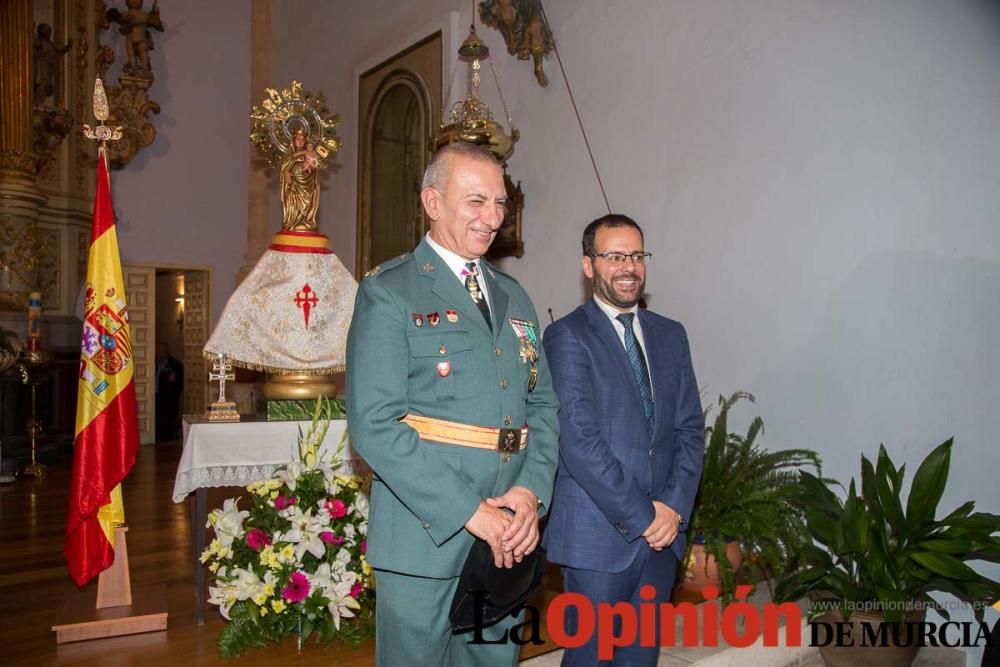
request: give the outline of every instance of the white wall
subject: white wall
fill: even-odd
[[[756,392],[774,443],[825,450],[831,471],[845,476],[855,470],[854,452],[885,444],[912,461],[950,434],[983,492],[991,485],[972,454],[989,455],[990,406],[1000,395],[989,379],[1000,368],[987,343],[998,318],[996,281],[1000,236],[992,216],[1000,207],[1000,55],[994,38],[1000,15],[991,3],[671,2],[546,2],[613,208],[631,214],[646,227],[648,249],[655,253],[648,284],[650,306],[687,323],[708,397],[740,387]],[[556,63],[548,60],[549,89],[536,86],[528,65],[506,56],[496,32],[480,28],[494,52],[511,110],[523,136],[512,161],[512,172],[524,184],[526,257],[505,264],[530,290],[539,309],[564,314],[580,302],[579,231],[604,209]],[[276,15],[275,78],[295,76],[324,91],[343,118],[339,172],[326,178],[324,227],[349,267],[354,258],[357,121],[354,68],[420,34],[412,27],[463,3],[441,1],[408,5],[374,2],[362,10],[303,2],[299,14]]]
[[[449,13],[459,4],[456,0],[424,0],[405,2],[394,0],[367,0],[362,3],[332,3],[321,0],[296,1],[294,11],[282,11],[286,6],[279,2],[274,3],[272,36],[274,43],[272,69],[275,86],[286,86],[294,79],[302,81],[306,90],[325,92],[330,113],[341,115],[341,123],[337,131],[344,145],[332,160],[332,165],[321,179],[323,189],[318,218],[321,232],[330,237],[332,248],[348,269],[353,270],[356,258],[358,110],[358,75],[415,42],[439,30],[447,31],[443,39],[447,49],[451,30]],[[280,228],[280,203],[276,182],[272,180],[272,230]]]
[[[828,474],[844,480],[858,473],[861,452],[874,456],[880,442],[911,471],[930,449],[954,434],[953,474],[942,505],[946,510],[974,498],[982,510],[1000,512],[1000,486],[996,484],[1000,357],[994,349],[1000,318],[1000,88],[1000,6],[990,2],[763,0],[744,2],[549,0],[545,3],[613,208],[636,218],[646,228],[647,248],[655,254],[647,282],[649,307],[686,323],[707,402],[740,387],[756,393],[770,447],[810,447],[822,453]],[[522,138],[510,165],[525,189],[525,257],[504,264],[529,290],[540,312],[566,313],[580,303],[579,234],[604,209],[555,59],[545,62],[551,86],[539,88],[527,64],[507,56],[497,32],[483,28]],[[356,69],[421,37],[414,32],[427,21],[448,24],[447,11],[459,10],[460,40],[471,16],[466,2],[438,0],[418,3],[370,2],[362,6],[302,1],[282,17],[276,12],[275,75],[295,76],[324,91],[343,118],[339,173],[328,178],[323,225],[349,268],[354,262],[357,120]]]
[[[217,317],[234,287],[234,278],[246,251],[250,89],[249,68],[250,4],[242,0],[173,0],[160,6],[165,31],[153,33],[152,67],[155,77],[149,97],[161,105],[161,114],[151,116],[158,133],[154,142],[122,169],[113,172],[112,190],[118,223],[118,233],[123,262],[213,266],[213,306]],[[120,46],[116,62],[124,62],[124,52]]]

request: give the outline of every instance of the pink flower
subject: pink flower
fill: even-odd
[[[282,590],[283,598],[288,602],[301,602],[308,597],[310,589],[310,584],[305,574],[300,571],[292,573],[288,584]]]
[[[327,544],[339,545],[344,543],[345,539],[343,536],[336,536],[333,532],[329,531],[323,531],[319,536],[322,541]]]
[[[294,496],[290,496],[278,495],[275,500],[275,508],[280,511],[296,503],[296,499]]]
[[[363,540],[360,544],[360,550],[362,554],[366,554],[366,544],[367,544],[366,540]]]
[[[353,585],[349,594],[352,598],[358,598],[364,589],[364,584],[359,581]]]
[[[272,543],[270,538],[264,531],[255,528],[246,534],[246,540],[249,547],[255,550],[259,550]]]
[[[325,506],[327,510],[333,519],[341,518],[346,515],[347,512],[345,503],[339,499],[330,499],[326,501]]]

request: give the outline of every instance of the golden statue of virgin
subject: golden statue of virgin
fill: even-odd
[[[317,229],[321,173],[331,155],[341,147],[334,130],[340,119],[329,113],[323,95],[306,92],[296,80],[286,89],[267,88],[264,100],[251,111],[251,141],[278,172],[282,215],[281,230],[272,236],[271,242],[229,299],[204,349],[205,358],[216,360],[221,354],[233,366],[265,371],[272,375],[264,387],[264,396],[270,402],[336,396],[338,383],[330,374],[343,372],[346,358],[346,341],[358,283],[330,247],[330,240]]]
[[[318,173],[321,162],[313,144],[307,140],[305,131],[300,128],[293,132],[292,143],[293,152],[282,161],[280,171],[280,189],[283,212],[282,229],[286,231],[315,231],[317,227],[316,217],[318,212],[320,191]]]
[[[266,89],[267,98],[258,106],[253,107],[251,141],[257,146],[272,165],[280,165],[279,182],[282,207],[282,231],[316,232],[320,192],[319,171],[325,168],[327,158],[341,147],[335,131],[340,116],[330,116],[322,94],[315,96],[303,90],[300,82],[293,81],[290,88],[280,91],[273,89]]]

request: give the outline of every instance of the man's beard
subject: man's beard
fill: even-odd
[[[593,287],[596,293],[600,295],[604,300],[617,307],[623,309],[628,309],[636,305],[644,292],[645,284],[644,279],[640,279],[638,275],[634,273],[621,274],[616,276],[610,281],[605,281],[601,275],[595,272],[593,282]],[[638,289],[634,292],[634,297],[617,292],[613,283],[615,279],[634,279],[639,281]]]

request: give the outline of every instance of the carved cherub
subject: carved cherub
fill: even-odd
[[[123,14],[118,10],[114,8],[107,10],[107,20],[119,23],[119,32],[125,36],[127,61],[122,69],[126,73],[141,77],[152,78],[149,56],[149,51],[153,50],[153,42],[150,29],[165,30],[160,18],[157,0],[154,0],[151,10],[147,12],[142,9],[143,0],[126,0],[127,11]]]

